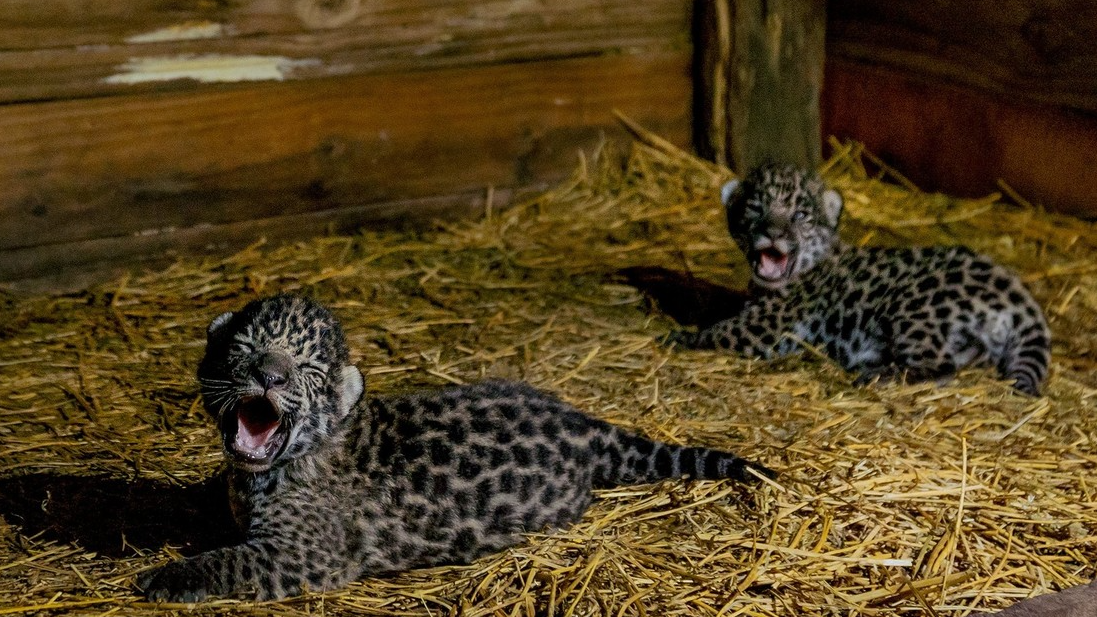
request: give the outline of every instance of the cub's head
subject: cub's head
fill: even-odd
[[[779,290],[814,266],[829,253],[838,239],[837,228],[844,202],[838,192],[826,187],[817,175],[794,166],[769,164],[758,167],[741,180],[731,180],[722,187],[722,200],[726,208],[729,231],[751,265],[753,285],[767,291]]]
[[[259,472],[306,453],[322,444],[363,394],[363,379],[358,369],[348,363],[348,353],[341,325],[328,310],[311,300],[287,294],[251,302],[238,312],[229,312],[216,317],[209,326],[206,352],[197,372],[206,409],[219,424],[225,453],[231,464],[246,471]]]

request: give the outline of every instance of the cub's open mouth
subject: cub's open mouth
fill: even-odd
[[[237,464],[246,469],[257,469],[266,468],[280,452],[285,443],[288,426],[272,402],[265,397],[245,397],[232,409],[226,412],[222,420],[222,430],[226,451],[236,459]]]
[[[769,281],[776,281],[785,278],[788,272],[790,260],[789,255],[775,248],[771,247],[758,251],[756,261],[754,265],[755,274],[760,278]]]

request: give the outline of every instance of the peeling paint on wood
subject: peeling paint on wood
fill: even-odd
[[[119,72],[104,79],[106,84],[134,84],[189,79],[204,83],[258,81],[283,81],[298,69],[321,66],[319,59],[293,59],[281,56],[241,55],[243,56],[210,54],[206,55],[181,55],[175,56],[134,58],[119,67]]]
[[[125,38],[125,42],[136,44],[220,38],[226,34],[226,29],[223,24],[209,21],[192,21],[177,24]]]
[[[105,83],[104,78],[131,70],[118,68],[134,58],[188,54],[254,55],[320,59],[320,66],[293,71],[285,80],[410,71],[620,53],[647,53],[682,47],[689,41],[690,5],[677,0],[360,0],[277,0],[0,0],[0,104],[126,95],[135,91],[186,91],[209,86],[195,80],[153,81],[132,85],[119,78]],[[307,4],[319,11],[308,24],[299,13]],[[345,25],[339,25],[342,14],[357,6],[357,16]],[[220,37],[183,40],[184,36],[214,35],[218,24],[222,24]],[[72,5],[71,11],[56,10],[60,4]],[[130,36],[146,42],[125,42]]]

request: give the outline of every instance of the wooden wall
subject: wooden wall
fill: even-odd
[[[490,186],[498,206],[518,192],[557,182],[575,167],[578,149],[591,150],[604,140],[625,139],[610,113],[616,107],[680,145],[688,145],[690,128],[690,6],[676,0],[308,0],[6,0],[0,4],[0,232],[0,280],[77,278],[86,267],[157,260],[173,250],[230,250],[262,236],[279,239],[331,229],[348,230],[368,221],[460,216],[481,207]]]
[[[712,81],[699,74],[718,39],[734,52],[735,38],[694,38],[718,2],[729,17],[757,5],[767,14],[811,1],[703,0],[5,0],[0,3],[0,253],[0,283],[78,285],[89,271],[101,280],[104,268],[161,262],[178,251],[225,253],[263,236],[275,241],[381,221],[398,222],[467,215],[483,208],[489,186],[497,205],[561,179],[575,167],[577,150],[626,138],[611,114],[616,108],[683,147],[720,115],[696,101],[717,99]],[[1047,207],[1097,218],[1097,36],[1097,4],[1089,0],[828,0],[822,133],[859,139],[925,188],[977,196],[995,190],[997,177]],[[772,36],[795,31],[768,17],[759,21]],[[722,83],[731,88],[744,75],[728,73]],[[723,92],[730,105],[743,93]],[[694,127],[693,108],[704,121]]]
[[[1097,3],[1090,0],[969,0],[962,2],[915,0],[831,0],[828,4],[827,68],[823,98],[823,132],[857,139],[924,188],[964,195],[983,195],[998,189],[996,182],[999,177],[1027,198],[1048,208],[1097,219],[1097,63]]]

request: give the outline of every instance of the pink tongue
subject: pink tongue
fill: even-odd
[[[266,457],[265,449],[270,439],[279,426],[279,422],[261,423],[251,423],[246,420],[246,414],[239,414],[238,419],[238,428],[235,441],[235,445],[238,451],[259,458]]]
[[[788,255],[768,251],[760,253],[760,260],[758,268],[758,274],[764,278],[769,279],[778,279],[783,276],[787,265],[788,259]]]

